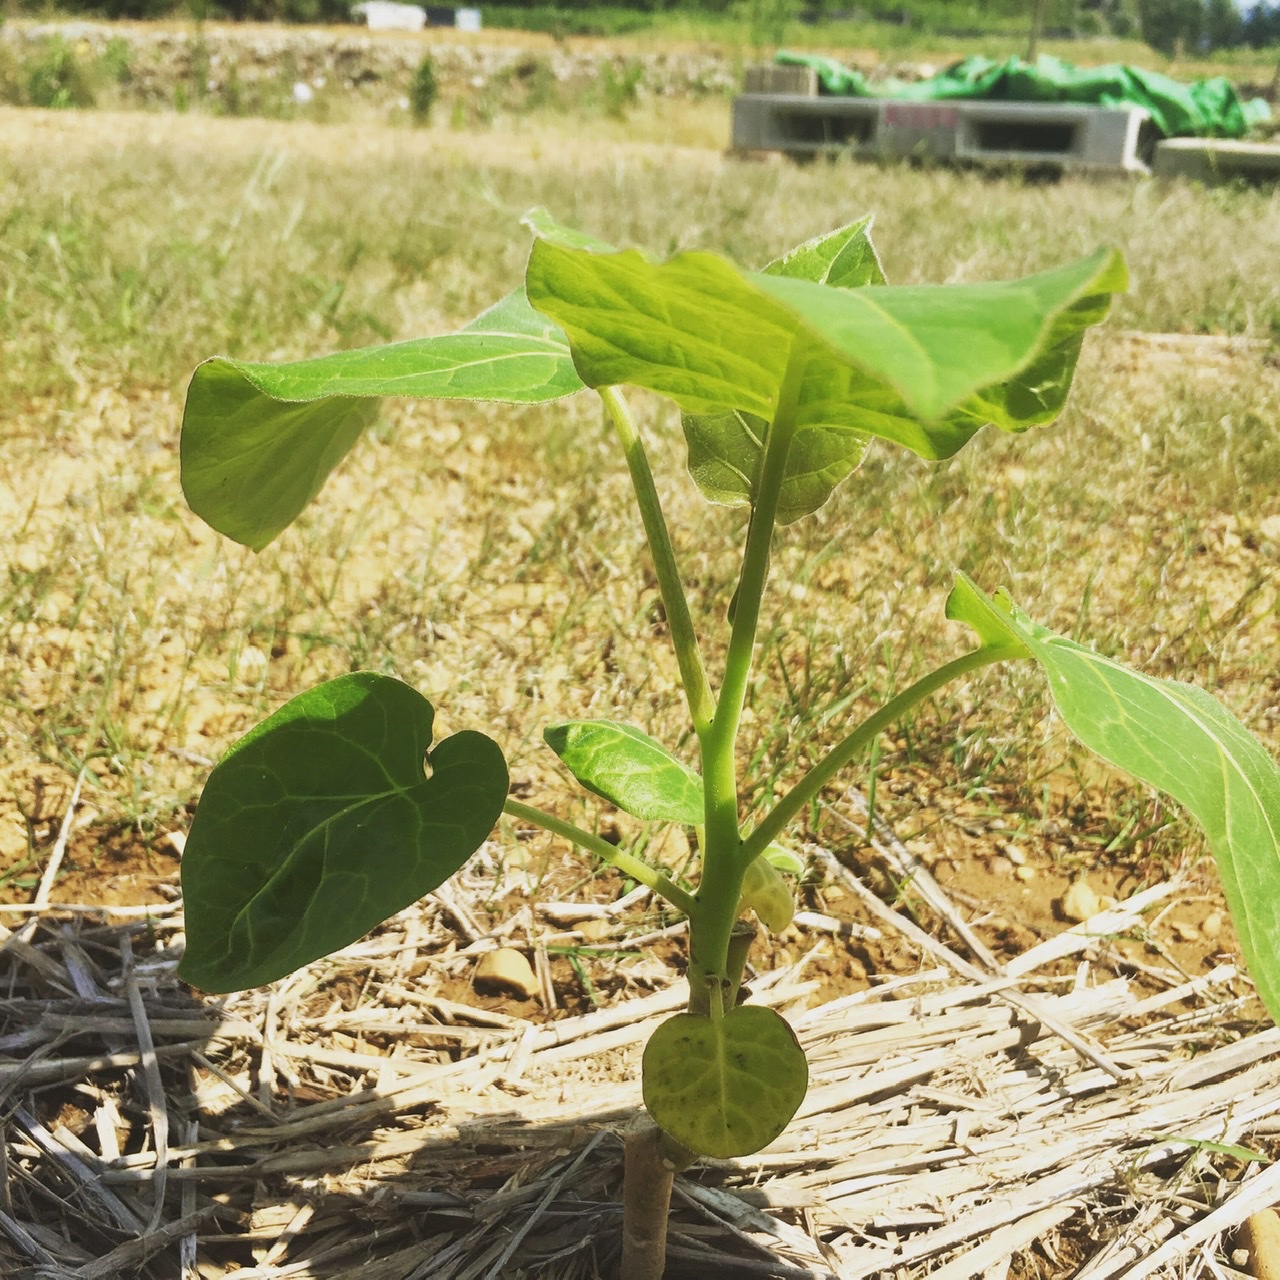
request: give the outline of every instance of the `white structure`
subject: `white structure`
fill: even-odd
[[[733,104],[732,144],[735,150],[778,150],[800,156],[846,152],[865,157],[915,157],[945,162],[1007,164],[1147,172],[1146,157],[1155,140],[1148,114],[1141,109],[963,99],[927,102],[812,95],[805,93],[744,93]]]
[[[1177,138],[1164,140],[1157,144],[1153,166],[1154,174],[1163,177],[1181,176],[1208,184],[1237,181],[1280,184],[1280,145],[1251,142],[1199,138]]]
[[[393,0],[364,0],[351,8],[352,19],[365,22],[370,30],[397,30],[420,31],[424,29],[427,17],[425,8],[415,5],[398,3]]]

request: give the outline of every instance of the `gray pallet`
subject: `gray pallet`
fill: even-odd
[[[1181,176],[1209,184],[1241,180],[1252,182],[1280,182],[1280,145],[1200,138],[1176,138],[1162,141],[1156,146],[1152,172],[1161,177]]]
[[[895,100],[769,93],[738,95],[733,104],[732,146],[739,151],[768,150],[807,155],[847,152],[861,156],[919,157],[942,161],[1148,172],[1145,157],[1155,139],[1147,112],[1137,108],[1105,108],[1075,104],[1049,104],[959,100],[926,103]]]

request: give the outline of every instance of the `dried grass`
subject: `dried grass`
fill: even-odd
[[[4,938],[0,1081],[6,1104],[5,1164],[0,1196],[0,1270],[11,1277],[194,1277],[457,1280],[542,1275],[570,1280],[609,1274],[619,1227],[621,1132],[638,1103],[639,1052],[653,1025],[682,1005],[682,984],[673,971],[642,995],[651,967],[604,1008],[543,1023],[479,1010],[439,994],[485,950],[513,940],[537,953],[566,936],[564,921],[593,912],[589,901],[513,911],[497,934],[480,931],[472,905],[493,892],[480,870],[396,917],[362,943],[263,990],[204,1000],[176,982],[182,920],[176,903],[157,903],[142,917],[44,907]],[[1272,1139],[1280,1106],[1280,1030],[1249,1021],[1247,984],[1231,965],[1190,981],[1172,972],[1123,973],[1110,940],[1142,928],[1147,913],[1180,890],[1173,878],[999,966],[925,869],[883,829],[876,849],[968,951],[965,957],[874,897],[827,849],[810,849],[815,870],[852,893],[864,909],[853,930],[897,931],[922,960],[919,970],[814,1008],[805,969],[815,951],[846,944],[821,916],[808,920],[815,949],[800,963],[753,980],[752,999],[786,1010],[811,1059],[811,1089],[794,1123],[768,1150],[744,1160],[706,1162],[676,1182],[670,1275],[803,1277],[1072,1275],[1093,1280],[1218,1273],[1224,1238],[1250,1213],[1280,1196],[1280,1167],[1240,1150]]]

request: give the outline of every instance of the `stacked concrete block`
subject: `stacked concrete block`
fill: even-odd
[[[927,102],[815,95],[791,92],[747,92],[734,101],[732,139],[736,151],[777,150],[799,156],[847,152],[858,156],[909,157],[959,163],[1015,164],[1031,167],[1144,172],[1154,138],[1148,114],[1137,108],[1105,108],[1075,104],[1004,102],[985,100],[958,100]]]
[[[1163,140],[1156,146],[1152,172],[1161,177],[1183,177],[1209,184],[1237,181],[1264,183],[1280,183],[1280,145],[1216,139],[1189,138]]]

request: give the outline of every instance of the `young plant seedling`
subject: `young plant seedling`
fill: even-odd
[[[688,1008],[657,1028],[643,1054],[643,1099],[652,1123],[629,1134],[622,1273],[629,1280],[662,1275],[671,1172],[701,1156],[746,1156],[774,1140],[798,1109],[807,1088],[806,1054],[778,1012],[737,1000],[756,918],[776,931],[792,918],[789,857],[777,843],[839,772],[864,757],[879,734],[948,683],[995,662],[1028,658],[1042,665],[1061,718],[1091,750],[1176,798],[1206,829],[1246,956],[1268,1009],[1279,1011],[1280,772],[1262,747],[1209,695],[1191,686],[1147,677],[1038,625],[1011,601],[958,575],[945,611],[973,630],[975,646],[914,683],[816,754],[817,761],[754,826],[745,821],[735,760],[775,532],[823,506],[877,437],[932,460],[952,456],[988,423],[1013,433],[1052,421],[1064,405],[1086,328],[1100,321],[1127,274],[1113,251],[1012,283],[924,287],[887,286],[864,219],[809,242],[753,273],[711,253],[684,253],[663,263],[586,238],[537,211],[526,219],[535,236],[524,284],[456,334],[280,365],[212,359],[197,369],[188,394],[181,441],[183,487],[192,508],[219,532],[260,550],[299,516],[390,395],[537,403],[592,389],[600,396],[628,470],[658,579],[699,755],[695,768],[634,725],[592,720],[548,726],[544,739],[580,784],[638,819],[694,829],[701,871],[691,891],[624,848],[509,797],[503,750],[485,734],[468,730],[433,742],[433,706],[411,686],[381,674],[353,673],[299,694],[234,745],[209,776],[182,863],[188,941],[180,975],[205,991],[228,991],[270,982],[349,943],[446,880],[469,859],[504,812],[566,838],[660,895],[689,919]],[[709,674],[642,439],[619,387],[647,387],[679,407],[692,477],[707,500],[750,508],[723,670]]]

